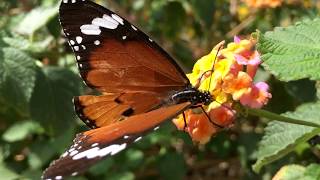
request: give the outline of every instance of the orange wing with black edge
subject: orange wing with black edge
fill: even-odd
[[[70,45],[75,54],[80,74],[87,85],[101,92],[102,96],[79,96],[74,99],[75,109],[80,118],[89,126],[93,128],[99,128],[87,131],[78,135],[70,149],[58,159],[52,163],[44,173],[42,179],[61,179],[81,173],[98,161],[105,157],[114,155],[140,139],[142,135],[155,129],[163,122],[176,116],[191,106],[190,102],[167,106],[161,106],[164,100],[175,91],[181,91],[190,85],[188,78],[174,60],[159,46],[145,34],[133,25],[115,13],[90,1],[84,0],[62,0],[60,8],[60,22]]]
[[[165,121],[173,118],[191,106],[189,102],[160,108],[150,112],[132,116],[124,121],[117,122],[107,126],[91,130],[78,134],[74,141],[72,146],[57,160],[52,163],[45,171],[42,178],[45,179],[62,179],[69,176],[74,176],[80,174],[98,161],[106,157],[114,155],[128,147],[131,144],[138,141],[148,132],[157,129],[159,125]]]
[[[64,0],[60,7],[60,21],[69,43],[75,53],[80,73],[87,85],[102,92],[115,93],[142,92],[150,92],[163,94],[165,92],[176,90],[182,90],[185,86],[189,85],[189,80],[181,69],[173,59],[158,45],[145,34],[126,20],[115,13],[105,8],[90,1],[74,0]]]
[[[136,27],[115,13],[90,1],[74,0],[65,0],[61,2],[60,11],[60,21],[69,43],[75,54],[80,74],[84,81],[88,86],[98,90],[104,94],[109,95],[97,96],[81,96],[74,99],[75,110],[80,118],[84,122],[91,128],[102,127],[110,124],[131,115],[147,112],[156,105],[160,103],[160,99],[168,95],[172,91],[178,91],[183,89],[189,84],[189,80],[181,69],[173,59],[158,45],[145,34]]]
[[[74,101],[75,110],[80,119],[90,128],[94,128],[106,126],[118,121],[123,120],[128,117],[134,115],[143,113],[149,111],[154,108],[158,104],[160,104],[163,97],[158,94],[150,93],[122,93],[124,94],[116,93],[111,94],[107,94],[99,96],[89,95],[75,97],[73,103]]]

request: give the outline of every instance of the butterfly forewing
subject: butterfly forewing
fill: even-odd
[[[158,109],[150,112],[129,117],[128,119],[100,128],[91,130],[78,134],[74,141],[72,146],[57,160],[52,163],[44,172],[43,179],[58,179],[77,175],[83,172],[93,164],[105,157],[114,155],[128,147],[131,144],[138,141],[148,132],[152,130],[156,130],[161,123],[165,121],[173,118],[189,107],[191,103],[183,103],[181,104],[164,107]]]
[[[60,9],[60,22],[71,46],[76,56],[80,73],[85,82],[90,86],[104,92],[137,92],[148,91],[160,93],[168,91],[184,89],[183,88],[190,83],[181,69],[171,57],[159,46],[146,35],[136,27],[115,13],[90,1],[77,0],[77,1],[70,0],[62,2]]]

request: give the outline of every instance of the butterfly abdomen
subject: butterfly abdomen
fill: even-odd
[[[170,96],[170,101],[173,101],[170,103],[176,104],[186,102],[190,102],[194,105],[199,104],[206,104],[204,105],[210,104],[213,100],[211,94],[208,92],[202,92],[192,87],[187,87],[185,90],[177,92]]]

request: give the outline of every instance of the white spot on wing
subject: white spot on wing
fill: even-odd
[[[126,148],[126,143],[125,143],[121,145],[115,144],[111,145],[100,150],[99,152],[99,156],[103,157],[104,156],[108,155],[110,152],[112,156],[113,155],[117,153]]]
[[[70,44],[73,45],[75,45],[75,41],[71,40],[70,39]]]
[[[93,19],[92,24],[98,26],[110,29],[116,29],[119,23],[111,18],[109,17],[111,16],[105,16],[104,14],[103,18],[97,18]]]
[[[68,0],[63,0],[64,3],[68,3]]]
[[[77,154],[78,152],[79,151],[75,150],[71,152],[70,155],[71,156],[73,156]]]
[[[80,61],[81,57],[79,55],[76,57],[78,61],[79,59]]]
[[[56,176],[55,179],[57,180],[61,180],[62,178],[62,176]]]
[[[122,38],[124,41],[127,37],[128,36],[122,36]]]
[[[66,153],[63,153],[61,157],[66,157],[68,154],[68,152],[64,152]]]
[[[99,147],[95,147],[77,154],[78,155],[73,156],[72,158],[73,160],[77,160],[85,157],[89,159],[95,158],[98,157],[102,157],[108,155],[108,154],[113,155],[121,151],[126,148],[127,144],[125,143],[120,145],[118,144],[113,144],[101,149]]]
[[[72,3],[75,3],[76,1],[77,0],[72,0]]]
[[[159,126],[158,126],[154,128],[154,130],[158,130],[159,128]]]
[[[117,15],[115,14],[113,14],[111,15],[113,19],[114,19],[121,24],[124,25],[123,19]]]
[[[77,154],[78,155],[73,156],[72,159],[74,160],[76,160],[86,157],[90,156],[88,157],[96,156],[96,155],[99,150],[99,148],[97,147],[90,149]]]
[[[131,25],[132,29],[136,31],[137,31],[137,28],[135,26]]]
[[[78,43],[79,45],[82,41],[84,39],[80,36],[78,36],[77,35],[76,40]]]
[[[94,44],[98,46],[99,44],[100,46],[100,42],[101,41],[98,40],[94,41]]]
[[[125,135],[124,138],[124,139],[128,139],[130,137]]]
[[[100,145],[97,143],[95,143],[90,146],[93,147]]]
[[[137,138],[133,141],[136,142],[137,142],[143,138],[141,136]]]
[[[73,176],[79,175],[78,174],[78,172],[74,172],[70,175]]]
[[[80,28],[80,29],[83,34],[90,35],[99,35],[101,32],[100,28],[98,28],[100,27],[92,24],[85,24],[87,25],[82,25]]]
[[[149,40],[150,42],[154,42],[153,41],[150,37]]]
[[[75,51],[79,51],[79,46],[75,46],[73,47]]]

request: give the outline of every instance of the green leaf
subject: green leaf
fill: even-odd
[[[131,172],[122,172],[117,174],[110,176],[112,177],[108,177],[108,179],[113,180],[133,180],[135,179],[135,175]]]
[[[182,155],[181,154],[173,153],[167,153],[159,160],[158,165],[159,171],[161,175],[164,179],[176,179],[174,180],[184,179],[184,177],[186,173],[186,166],[185,161]]]
[[[81,81],[77,75],[67,69],[61,68],[55,68],[52,67],[48,68],[44,68],[43,71],[38,70],[37,76],[36,87],[33,95],[32,96],[30,108],[31,114],[33,118],[41,123],[48,133],[52,134],[56,134],[61,133],[61,129],[68,128],[70,124],[75,122],[74,119],[75,115],[73,107],[72,100],[73,96],[80,94],[79,89]]]
[[[58,6],[53,6],[55,7],[41,7],[35,8],[25,16],[25,17],[18,25],[16,29],[17,31],[18,32],[22,34],[31,35],[36,31],[43,27],[52,19],[58,14]]]
[[[316,95],[318,100],[320,100],[320,81],[317,81],[315,86],[316,88]]]
[[[19,178],[19,175],[15,173],[15,172],[11,170],[6,167],[5,166],[5,165],[0,163],[0,179],[11,180],[15,180]]]
[[[35,134],[40,134],[44,132],[43,128],[36,122],[32,121],[18,121],[8,129],[6,130],[2,136],[3,139],[8,142],[14,142],[19,141],[25,139],[28,135]]]
[[[292,164],[294,165],[287,165],[282,167],[276,174],[273,178],[273,179],[286,180],[294,180],[292,179],[299,180],[315,180],[320,179],[320,165],[316,164],[312,164],[306,167],[300,165],[296,165]]]
[[[26,116],[28,113],[28,104],[32,94],[35,85],[36,75],[36,67],[35,60],[23,52],[19,50],[13,48],[9,48],[5,47],[7,48],[0,49],[0,104],[6,104],[1,106],[4,108],[13,108],[22,115]]]
[[[289,94],[292,95],[295,99],[300,100],[298,101],[302,103],[305,102],[311,102],[316,100],[316,93],[315,82],[307,79],[300,79],[302,80],[292,81],[291,81],[285,84],[285,86]]]
[[[320,19],[313,20],[307,20],[296,24],[296,25],[284,28],[276,28],[274,31],[263,34],[259,34],[258,50],[262,53],[262,59],[264,62],[262,65],[279,79],[285,81],[297,80],[304,78],[310,78],[314,80],[320,79]]]
[[[314,136],[320,133],[320,128],[316,128],[305,126],[286,123],[274,121],[271,121],[265,129],[265,134],[261,141],[259,145],[257,154],[258,160],[253,166],[254,172],[259,172],[261,168],[265,165],[270,163],[284,156],[290,152],[293,151],[297,144],[303,143],[307,141]],[[297,108],[295,112],[290,112],[283,114],[285,116],[310,122],[320,124],[320,102],[312,104],[306,104],[301,106]]]
[[[140,166],[141,166],[141,165],[143,161],[144,155],[142,151],[133,149],[134,148],[132,148],[128,150],[125,155],[126,155],[126,159],[128,162],[127,161],[127,166],[132,168],[136,168]]]
[[[25,180],[29,180],[40,179],[41,176],[43,172],[40,170],[28,170],[30,169],[27,170],[21,173],[23,174],[21,175],[22,177],[21,179]]]
[[[318,164],[313,164],[309,165],[306,169],[306,170],[304,174],[304,178],[305,180],[309,180],[320,179],[320,165]]]
[[[273,179],[286,180],[291,180],[296,179],[296,180],[300,179],[303,175],[305,171],[306,168],[302,166],[293,164],[294,165],[287,165],[282,167],[276,174],[273,178]]]
[[[23,37],[21,36],[16,35],[12,37],[4,37],[3,40],[4,42],[12,47],[28,52],[33,53],[41,53],[45,52],[48,48],[48,47],[52,42],[53,38],[49,36],[45,40],[37,42],[31,42]]]
[[[195,13],[196,17],[197,18],[201,21],[204,21],[207,27],[209,27],[212,25],[213,21],[214,13],[216,9],[215,8],[216,1],[195,0],[191,0],[190,4],[191,4]]]

